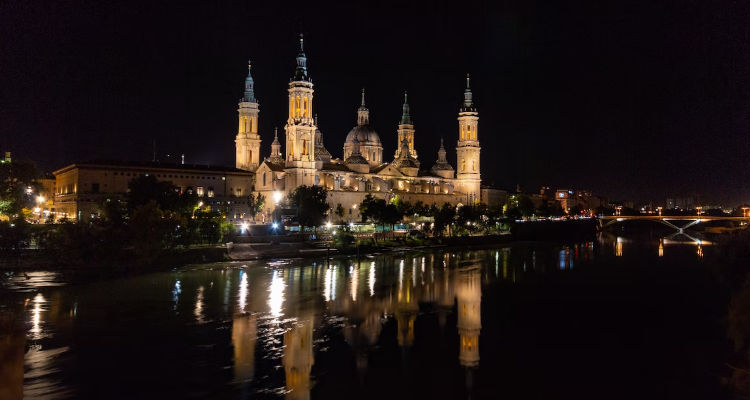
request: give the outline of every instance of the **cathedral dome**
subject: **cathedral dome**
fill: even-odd
[[[378,134],[373,128],[368,125],[358,125],[351,129],[346,138],[345,143],[349,144],[353,142],[354,138],[356,137],[360,144],[366,146],[381,146],[381,142]]]

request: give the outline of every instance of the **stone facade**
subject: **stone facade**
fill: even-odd
[[[54,210],[56,219],[64,218],[83,220],[96,216],[100,213],[100,204],[108,199],[124,197],[128,190],[128,183],[138,176],[151,175],[162,181],[170,181],[181,191],[194,190],[204,203],[215,209],[220,209],[226,212],[228,220],[233,221],[249,218],[245,199],[252,191],[255,179],[252,173],[234,168],[176,164],[103,162],[89,162],[69,165],[53,172],[55,179]]]
[[[472,204],[481,200],[480,147],[478,137],[478,113],[473,103],[472,94],[467,76],[464,100],[458,115],[457,170],[447,162],[445,148],[441,142],[437,160],[431,168],[425,169],[419,160],[415,148],[417,133],[405,93],[402,114],[395,133],[398,145],[393,162],[384,162],[382,144],[379,135],[371,125],[369,111],[365,105],[365,94],[363,89],[360,106],[357,110],[357,124],[349,133],[343,146],[343,159],[336,159],[326,150],[313,108],[313,83],[309,77],[303,40],[301,36],[295,72],[289,84],[288,93],[289,112],[285,128],[285,152],[282,158],[279,140],[275,134],[271,155],[255,167],[243,168],[240,156],[242,152],[238,149],[237,167],[255,172],[255,190],[266,197],[266,207],[263,213],[269,216],[278,202],[300,185],[319,185],[328,189],[329,205],[335,209],[339,204],[346,210],[344,220],[359,220],[358,206],[367,194],[388,200],[396,196],[413,203],[419,201],[428,204]],[[241,101],[240,106],[240,119],[243,114]]]

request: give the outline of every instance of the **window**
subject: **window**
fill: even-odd
[[[242,189],[240,188],[236,188],[236,195],[237,197],[241,197],[242,195]]]
[[[99,193],[99,189],[100,187],[99,183],[92,183],[91,186],[91,193]]]
[[[466,163],[465,159],[462,159],[461,162],[461,170],[462,172],[466,170]]]
[[[476,171],[476,161],[474,160],[472,160],[472,171]]]
[[[196,193],[199,197],[203,197],[204,195],[204,187],[200,186],[199,185],[196,189]]]
[[[214,197],[214,192],[213,188],[208,188],[207,195],[210,198]]]
[[[264,172],[262,176],[263,182],[263,186],[266,186],[266,172]]]

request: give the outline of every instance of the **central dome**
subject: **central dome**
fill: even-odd
[[[348,134],[346,138],[346,143],[352,143],[355,137],[357,138],[361,145],[380,146],[381,142],[378,134],[373,128],[368,125],[358,125],[351,129]]]

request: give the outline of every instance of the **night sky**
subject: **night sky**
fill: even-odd
[[[750,3],[737,1],[576,2],[572,4],[544,5],[540,2],[439,2],[405,5],[400,2],[372,1],[365,5],[297,6],[285,1],[265,5],[250,1],[220,2],[52,2],[0,1],[0,148],[50,171],[76,161],[91,159],[151,160],[154,139],[160,159],[184,153],[188,163],[233,165],[237,101],[242,95],[247,60],[251,58],[261,112],[262,156],[268,156],[274,126],[283,127],[287,109],[286,88],[294,69],[298,32],[304,32],[309,72],[315,86],[315,106],[327,149],[340,158],[345,135],[355,123],[361,88],[365,87],[372,121],[383,142],[385,159],[392,159],[404,89],[409,93],[419,158],[427,168],[433,164],[441,136],[445,138],[450,162],[455,163],[458,108],[461,102],[465,75],[469,71],[480,118],[483,184],[535,192],[543,185],[559,188],[585,188],[613,199],[664,201],[665,197],[696,196],[699,201],[732,204],[750,201]]]

